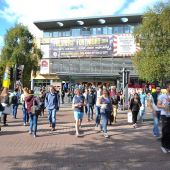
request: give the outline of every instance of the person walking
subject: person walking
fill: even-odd
[[[99,101],[100,111],[102,119],[102,122],[101,129],[104,133],[104,137],[107,138],[110,136],[108,134],[107,131],[108,118],[109,118],[111,114],[113,109],[112,106],[111,98],[110,98],[108,90],[103,90],[102,96],[100,97]]]
[[[21,102],[22,106],[23,118],[24,126],[26,126],[29,122],[29,115],[27,111],[27,106],[26,105],[25,98],[29,95],[28,90],[28,88],[26,87],[23,88],[23,93],[21,95]]]
[[[7,88],[3,88],[2,92],[1,93],[1,104],[3,105],[4,109],[2,112],[2,120],[3,126],[8,126],[7,121],[7,115],[10,115],[11,113],[11,108],[9,94],[9,89]]]
[[[164,153],[166,153],[170,152],[170,84],[168,84],[167,87],[167,93],[165,94],[163,94],[158,97],[158,101],[157,105],[161,110],[162,129],[161,147],[161,148]]]
[[[136,92],[134,95],[134,98],[131,99],[130,104],[130,110],[132,111],[132,115],[133,127],[136,128],[137,126],[137,119],[138,115],[141,105],[140,99],[138,94]]]
[[[76,131],[76,136],[78,137],[80,136],[79,131],[79,127],[80,129],[83,118],[84,113],[85,99],[83,95],[81,93],[80,89],[76,89],[75,91],[75,95],[73,99],[72,107],[74,110],[75,127]]]
[[[87,103],[87,96],[89,92],[87,88],[86,88],[84,93],[83,94],[86,104]],[[88,112],[88,108],[87,105],[85,105],[85,112],[86,116]]]
[[[15,120],[16,119],[18,106],[19,105],[19,101],[20,95],[18,91],[18,88],[16,88],[12,94],[10,96],[11,103],[12,109],[12,116]]]
[[[93,120],[93,112],[95,101],[95,96],[91,88],[90,87],[89,92],[87,95],[87,100],[86,98],[88,113],[88,121]]]
[[[100,106],[99,101],[102,95],[102,89],[100,86],[96,93],[96,122],[95,129],[98,130],[98,126],[100,123],[101,114],[100,113]]]
[[[158,85],[156,88],[156,92],[154,93],[152,93],[153,103],[152,101],[153,113],[153,120],[154,124],[153,131],[153,135],[156,137],[160,137],[160,133],[159,126],[160,118],[161,108],[160,110],[157,106],[158,99],[161,94],[161,89]]]
[[[118,107],[119,97],[116,92],[116,86],[113,86],[111,87],[110,96],[112,100],[113,110],[113,122],[116,123],[117,113]]]
[[[140,117],[139,119],[142,123],[144,121],[145,111],[145,104],[146,98],[146,94],[143,88],[142,91],[140,95],[140,99],[141,103],[140,112],[139,110]]]
[[[30,90],[30,94],[29,95],[25,97],[25,101],[27,106],[27,111],[30,117],[30,125],[29,134],[32,134],[33,133],[34,138],[37,137],[37,127],[38,117],[38,113],[36,111],[39,109],[35,109],[40,107],[39,105],[39,101],[37,97],[35,96],[34,95],[34,91],[32,90]]]
[[[45,107],[47,108],[48,112],[48,120],[50,124],[50,128],[51,127],[53,128],[50,130],[55,131],[56,123],[56,113],[59,109],[59,97],[57,93],[56,94],[54,86],[50,86],[49,91],[50,92],[46,93],[45,102]]]

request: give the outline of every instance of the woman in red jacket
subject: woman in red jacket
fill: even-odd
[[[34,95],[34,91],[32,90],[30,90],[30,94],[26,97],[25,96],[25,100],[27,107],[27,112],[29,113],[30,117],[30,125],[29,134],[32,134],[33,132],[33,136],[36,137],[37,127],[38,116],[37,111],[39,107],[39,101],[37,97],[35,96]]]

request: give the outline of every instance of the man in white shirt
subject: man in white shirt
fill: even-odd
[[[170,84],[168,84],[167,87],[167,93],[165,94],[163,94],[159,96],[157,105],[161,110],[162,127],[162,137],[161,142],[162,144],[161,148],[164,153],[170,152]]]

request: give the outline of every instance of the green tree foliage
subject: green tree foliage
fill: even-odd
[[[30,80],[31,74],[32,71],[36,72],[38,69],[38,63],[40,58],[41,60],[42,55],[41,51],[36,46],[36,45],[33,40],[34,40],[34,38],[32,34],[29,31],[27,27],[21,24],[18,24],[14,27],[8,30],[5,36],[4,42],[4,46],[2,50],[1,56],[1,60],[8,65],[12,63],[13,65],[17,64],[18,65],[24,65],[23,80],[23,84],[26,86],[28,86]]]
[[[138,73],[140,78],[145,80],[149,82],[157,81],[162,82],[167,79],[170,78],[170,0],[169,3],[160,3],[156,5],[151,9],[150,9],[143,15],[142,24],[138,26],[134,33],[135,39],[136,37],[136,42],[140,44],[141,50],[141,51],[136,53],[132,58],[133,63]]]

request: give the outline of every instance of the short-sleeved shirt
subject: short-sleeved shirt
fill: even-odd
[[[77,96],[76,94],[73,99],[73,104],[77,104],[80,103],[84,104],[84,100],[85,100],[83,95]],[[74,111],[83,112],[84,112],[84,106],[80,106],[82,107],[76,107],[75,106]]]
[[[158,97],[158,101],[162,102],[160,103],[162,104],[168,107],[165,108],[167,109],[161,109],[161,115],[166,115],[164,116],[170,117],[170,95],[166,94],[163,94]]]

